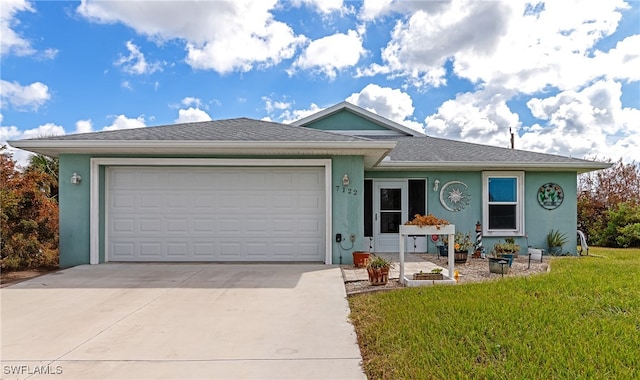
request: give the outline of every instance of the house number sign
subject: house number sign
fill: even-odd
[[[342,193],[344,193],[350,195],[357,196],[358,192],[358,189],[354,189],[349,187],[339,186],[341,185],[336,185],[336,191]]]

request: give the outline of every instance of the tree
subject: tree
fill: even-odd
[[[27,165],[26,171],[38,171],[44,173],[51,178],[51,187],[47,191],[50,197],[58,200],[58,195],[59,193],[58,188],[59,158],[52,158],[42,155],[37,154],[30,157],[28,167]]]
[[[578,186],[578,222],[579,228],[588,235],[591,243],[597,245],[616,247],[631,246],[640,246],[640,239],[633,238],[640,227],[636,225],[636,217],[640,212],[640,164],[634,162],[626,164],[620,159],[607,169],[583,174],[579,177]]]
[[[50,193],[51,189],[57,189],[57,179],[51,175],[42,171],[33,169],[20,170],[6,146],[0,146],[0,154],[0,264],[3,270],[17,270],[31,268],[57,266],[58,258],[58,206],[57,201]]]

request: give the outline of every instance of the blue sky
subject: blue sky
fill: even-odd
[[[289,122],[345,100],[432,136],[507,147],[510,127],[516,134],[516,148],[582,158],[593,157],[640,161],[640,3],[620,1],[403,1],[383,0],[357,2],[336,0],[254,1],[45,1],[3,0],[1,6],[1,95],[0,142],[32,137],[241,117]],[[16,150],[15,157],[23,161],[27,155]]]

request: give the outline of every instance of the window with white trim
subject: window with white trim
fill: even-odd
[[[487,236],[520,236],[524,235],[524,172],[483,172],[483,234]]]

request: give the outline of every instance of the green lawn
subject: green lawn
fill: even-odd
[[[551,261],[552,273],[518,278],[506,278],[490,282],[453,286],[409,288],[389,292],[359,295],[350,298],[351,317],[356,329],[364,361],[364,367],[369,379],[432,379],[458,378],[529,379],[640,379],[640,249],[613,249],[591,248],[589,257],[558,258]]]

